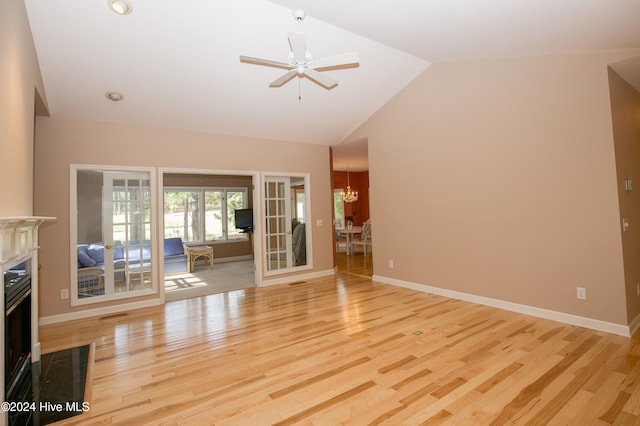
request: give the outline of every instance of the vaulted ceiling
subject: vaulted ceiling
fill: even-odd
[[[88,120],[129,123],[327,145],[337,144],[433,62],[640,48],[640,0],[399,0],[191,0],[178,2],[165,0],[131,0],[132,13],[122,16],[109,9],[106,0],[64,0],[25,0],[51,115]],[[316,59],[353,51],[359,53],[360,67],[325,72],[340,83],[329,91],[305,78],[295,78],[278,89],[267,86],[284,70],[239,62],[240,54],[287,62],[289,49],[286,31],[301,31],[306,37],[308,49]],[[640,64],[633,62],[622,67],[629,79],[640,78]],[[125,99],[116,103],[105,99],[105,91],[121,91]],[[304,9],[308,16],[301,22],[294,21],[293,9]]]

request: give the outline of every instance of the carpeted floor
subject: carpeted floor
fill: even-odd
[[[194,272],[181,274],[167,275],[165,278],[165,301],[172,301],[218,293],[250,287],[255,286],[254,260],[247,260],[245,261],[221,262],[216,262],[211,270],[208,265],[202,264],[198,264]]]

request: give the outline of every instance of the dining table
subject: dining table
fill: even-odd
[[[340,235],[344,235],[346,238],[346,254],[351,256],[352,252],[352,247],[351,242],[354,235],[358,235],[362,233],[362,226],[352,226],[354,227],[338,228],[337,227],[336,232]]]

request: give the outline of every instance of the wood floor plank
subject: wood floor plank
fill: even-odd
[[[40,327],[40,336],[43,352],[95,341],[93,380],[89,412],[60,423],[69,425],[162,424],[270,425],[275,424],[391,424],[640,424],[640,339],[622,337],[374,282],[364,274],[368,271],[361,265],[358,273],[341,272],[336,275],[287,285],[254,288],[175,302],[116,315]],[[366,260],[353,257],[350,263]]]

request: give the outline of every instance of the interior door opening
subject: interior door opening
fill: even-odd
[[[256,286],[253,235],[237,228],[235,210],[252,210],[254,199],[254,179],[252,175],[240,174],[234,175],[210,172],[182,170],[172,171],[162,173],[163,234],[165,247],[164,278],[165,300],[169,301],[214,294]],[[179,252],[185,261],[179,265],[168,262],[167,257]]]

